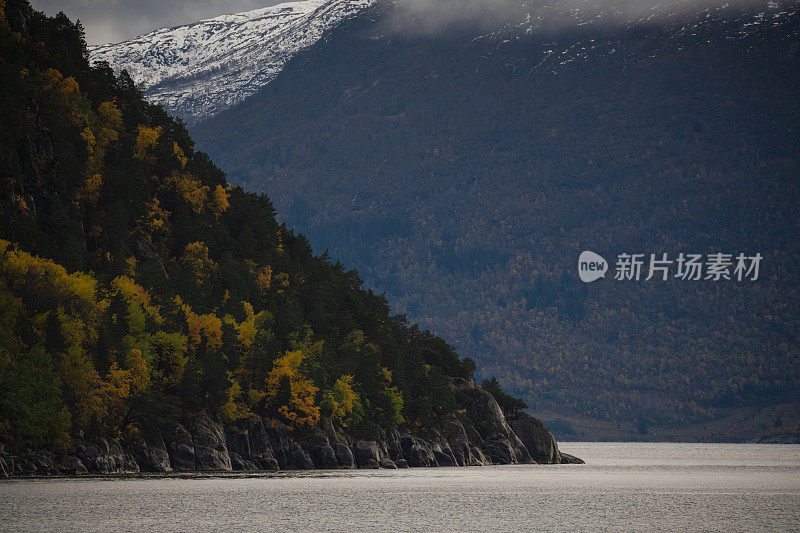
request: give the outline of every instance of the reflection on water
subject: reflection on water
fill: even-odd
[[[560,448],[586,460],[586,465],[511,466],[396,470],[298,472],[263,475],[205,475],[23,480],[0,481],[0,530],[37,531],[190,531],[315,530],[338,531],[374,529],[400,531],[471,530],[671,530],[675,531],[794,530],[800,522],[800,445],[589,443],[565,443]]]

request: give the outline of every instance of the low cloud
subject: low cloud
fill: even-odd
[[[557,30],[565,26],[573,26],[580,22],[591,21],[596,24],[614,25],[634,20],[644,20],[655,24],[671,22],[690,14],[695,14],[707,8],[718,8],[726,5],[731,8],[743,8],[762,7],[766,9],[769,4],[797,4],[796,0],[780,1],[752,0],[554,0],[395,0],[396,9],[393,19],[393,26],[401,31],[410,33],[433,34],[461,27],[483,29],[488,29],[511,23],[531,22],[545,29]]]
[[[490,29],[505,24],[531,20],[543,28],[556,30],[565,25],[575,25],[578,13],[583,21],[591,19],[600,24],[614,24],[630,20],[648,19],[654,23],[709,7],[718,7],[725,4],[735,7],[767,6],[767,0],[539,0],[394,0],[395,10],[389,24],[403,33],[434,34],[460,27]],[[159,28],[186,24],[227,13],[237,13],[281,3],[285,0],[32,0],[33,7],[52,15],[62,10],[72,19],[80,19],[84,24],[88,44],[118,42]],[[797,0],[776,2],[784,4],[797,4]]]

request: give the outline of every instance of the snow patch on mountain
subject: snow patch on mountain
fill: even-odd
[[[621,61],[627,67],[652,60],[660,54],[672,53],[714,42],[741,40],[759,34],[769,38],[769,28],[780,28],[781,42],[775,41],[773,45],[787,48],[786,60],[795,61],[800,55],[800,28],[796,24],[800,11],[800,0],[735,0],[715,2],[704,0],[669,0],[632,5],[598,0],[579,2],[572,0],[523,0],[514,22],[509,22],[494,31],[482,34],[471,41],[470,46],[481,46],[485,43],[492,43],[486,55],[501,54],[512,71],[559,72],[567,68],[591,64],[597,67],[604,59]],[[540,43],[540,54],[527,47],[525,57],[513,57],[515,47],[523,40]]]
[[[293,56],[317,42],[326,31],[375,4],[378,0],[302,0],[237,14],[225,15],[174,28],[158,30],[121,43],[90,47],[91,61],[106,61],[117,71],[126,69],[135,81],[143,87],[145,97],[192,124],[215,115],[254,94],[275,78]],[[600,0],[507,0],[517,11],[492,31],[482,33],[465,46],[487,46],[487,55],[502,54],[511,70],[556,73],[567,68],[579,67],[601,59],[621,61],[625,68],[654,58],[660,53],[672,53],[716,40],[740,39],[772,27],[791,27],[800,10],[800,0],[653,0],[643,3]],[[391,39],[397,32],[407,33],[410,26],[423,26],[424,10],[402,23],[390,16],[389,25],[375,26],[378,33],[392,28],[384,38]],[[386,7],[401,14],[409,0],[387,0]],[[797,56],[798,29],[787,33],[793,47],[789,52],[790,59]],[[538,42],[540,51],[531,48],[517,49],[520,41]]]
[[[163,105],[168,111],[181,117],[188,123],[198,122],[236,104],[259,90],[276,77],[290,58],[317,42],[325,31],[372,5],[376,0],[302,0],[236,14],[225,15],[178,27],[158,30],[124,42],[89,47],[91,62],[106,61],[118,72],[125,68],[136,83],[142,86],[145,97],[151,102]]]

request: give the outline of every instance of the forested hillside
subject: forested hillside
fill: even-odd
[[[359,275],[324,255],[315,257],[307,240],[276,220],[272,204],[266,196],[248,193],[227,183],[223,172],[195,147],[182,123],[145,101],[126,73],[116,77],[106,64],[89,67],[81,26],[60,15],[50,19],[20,0],[1,0],[0,5],[0,361],[0,446],[67,446],[71,437],[153,442],[167,436],[178,420],[186,425],[202,411],[231,424],[258,416],[281,421],[291,428],[312,427],[325,416],[349,436],[373,436],[378,428],[400,428],[423,435],[457,407],[446,377],[472,378],[474,362],[460,359],[447,343],[390,312],[385,298],[363,288]]]
[[[259,94],[193,128],[195,137],[245,189],[266,191],[275,199],[279,215],[309,236],[313,246],[358,266],[370,286],[386,293],[408,315],[454,343],[460,352],[474,358],[485,376],[495,375],[538,413],[576,423],[599,421],[630,439],[654,428],[695,427],[687,438],[748,439],[796,417],[800,379],[799,210],[800,137],[798,4],[794,2],[719,4],[685,16],[622,25],[534,26],[487,33],[468,29],[431,35],[392,31],[392,5],[381,5],[330,32],[321,42],[289,62],[285,70]],[[581,250],[593,250],[611,259],[620,253],[760,253],[765,257],[758,282],[599,282],[586,286],[577,279],[576,262]],[[714,424],[735,413],[748,427]]]

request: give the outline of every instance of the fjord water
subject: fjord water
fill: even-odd
[[[371,530],[404,531],[457,530],[465,531],[580,530],[605,531],[633,530],[702,531],[790,531],[800,525],[800,445],[740,444],[564,443],[560,448],[587,460],[585,465],[526,465],[458,468],[297,472],[254,476],[208,476],[10,480],[0,482],[0,531],[192,531],[313,530],[336,531]]]

